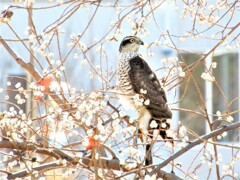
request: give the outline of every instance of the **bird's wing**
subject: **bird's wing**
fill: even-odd
[[[160,119],[165,118],[172,118],[172,113],[167,104],[167,100],[166,95],[164,90],[161,86],[155,74],[151,69],[147,63],[139,56],[136,56],[129,61],[130,65],[129,77],[131,81],[134,91],[144,97],[145,100],[149,100],[150,101],[149,105],[145,104],[144,105],[153,117],[154,118]],[[141,93],[141,89],[147,92],[145,93],[147,94]]]

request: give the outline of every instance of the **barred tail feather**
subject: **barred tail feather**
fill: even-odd
[[[153,131],[154,129],[158,129],[159,131],[160,136],[161,136],[164,141],[170,140],[171,143],[173,143],[173,141],[172,137],[167,136],[167,132],[166,131],[170,128],[170,124],[166,122],[168,121],[165,119],[161,120],[151,119],[149,125],[148,130],[150,135],[152,136]],[[150,125],[153,120],[157,122],[158,124],[159,125],[155,128],[151,128]],[[163,128],[162,124],[166,124],[165,125]]]
[[[156,128],[151,128],[150,126],[148,127],[149,137],[152,138],[153,132],[154,129],[159,129],[159,133],[163,140],[165,141],[169,140],[173,145],[173,141],[172,137],[167,136],[166,129],[167,131],[170,127],[170,125],[171,124],[167,123],[166,119],[160,120],[152,119],[151,118],[149,125],[150,125],[153,120],[155,120],[158,124],[158,126]],[[147,166],[152,164],[153,163],[152,152],[152,146],[154,145],[150,144],[146,144],[145,161],[145,165]],[[165,123],[166,125],[166,127],[164,128],[162,127],[162,123]]]

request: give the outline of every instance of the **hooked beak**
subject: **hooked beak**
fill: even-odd
[[[138,41],[139,45],[144,45],[144,42],[141,40]]]

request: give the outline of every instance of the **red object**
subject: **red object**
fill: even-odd
[[[44,77],[37,82],[38,86],[44,87],[43,91],[41,92],[47,92],[49,89],[49,87],[52,81],[53,81],[53,77],[54,76],[50,75],[46,77]],[[32,100],[34,100],[38,101],[42,99],[42,97],[40,96],[36,97]]]
[[[93,136],[89,136],[88,139],[88,143],[86,147],[88,150],[92,150],[95,146],[99,145],[99,142],[95,140]]]

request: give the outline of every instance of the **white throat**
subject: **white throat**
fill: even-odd
[[[123,53],[119,53],[119,60],[129,60],[137,56],[139,56],[139,53],[137,52],[121,52]]]

